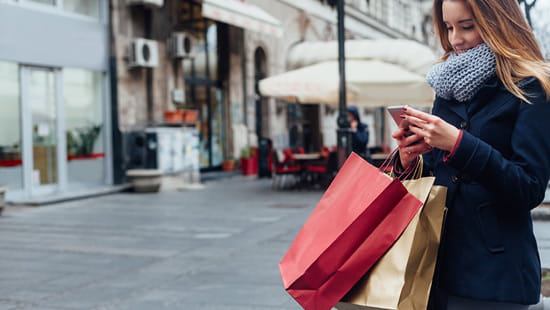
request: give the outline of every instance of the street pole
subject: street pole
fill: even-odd
[[[344,18],[345,14],[344,9],[344,4],[345,0],[337,0],[337,16],[338,38],[338,49],[339,71],[339,113],[337,121],[338,127],[337,131],[338,161],[338,169],[342,166],[348,156],[351,152],[351,134],[350,123],[347,115],[346,100],[346,90],[345,67],[345,35]]]

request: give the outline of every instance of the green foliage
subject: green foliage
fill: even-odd
[[[247,158],[251,157],[252,153],[251,148],[247,146],[247,147],[242,148],[241,151],[241,158]]]
[[[76,128],[72,130],[68,130],[66,135],[67,139],[67,151],[68,155],[89,155],[93,153],[94,145],[101,131],[101,125],[91,125],[86,127]]]

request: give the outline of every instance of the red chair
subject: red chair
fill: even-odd
[[[327,187],[334,177],[336,170],[336,152],[331,152],[328,147],[321,147],[321,158],[320,160],[306,165],[305,170],[306,182],[309,186],[313,187],[319,185],[323,187]]]
[[[286,149],[282,151],[280,150],[274,150],[272,153],[274,167],[273,168],[273,180],[272,187],[276,189],[282,189],[286,188],[287,180],[291,181],[290,187],[293,187],[301,183],[301,179],[302,167],[295,162],[294,158],[290,149]]]

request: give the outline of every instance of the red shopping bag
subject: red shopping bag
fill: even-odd
[[[293,242],[290,248],[281,261],[279,267],[286,291],[305,309],[324,310],[334,306],[394,243],[407,226],[423,203],[409,193],[399,180],[393,180],[353,152],[346,161]]]

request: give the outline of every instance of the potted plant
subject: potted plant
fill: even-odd
[[[132,186],[134,192],[144,193],[159,192],[162,182],[162,172],[157,169],[129,169],[126,173],[129,179]]]
[[[199,111],[196,109],[186,108],[182,110],[183,118],[183,122],[189,124],[193,124],[197,122],[198,121]]]
[[[232,157],[231,157],[222,161],[222,170],[225,171],[234,171],[235,169],[236,164],[236,160]]]
[[[184,114],[182,110],[167,110],[163,112],[164,116],[164,119],[167,124],[180,124],[184,121],[183,116],[184,118]]]
[[[101,125],[91,125],[86,127],[76,128],[72,130],[67,130],[67,153],[69,160],[74,159],[81,159],[92,158],[94,146],[96,141],[100,134],[101,130]]]
[[[243,175],[252,175],[257,174],[257,158],[255,150],[250,147],[246,147],[241,150],[240,168]]]

